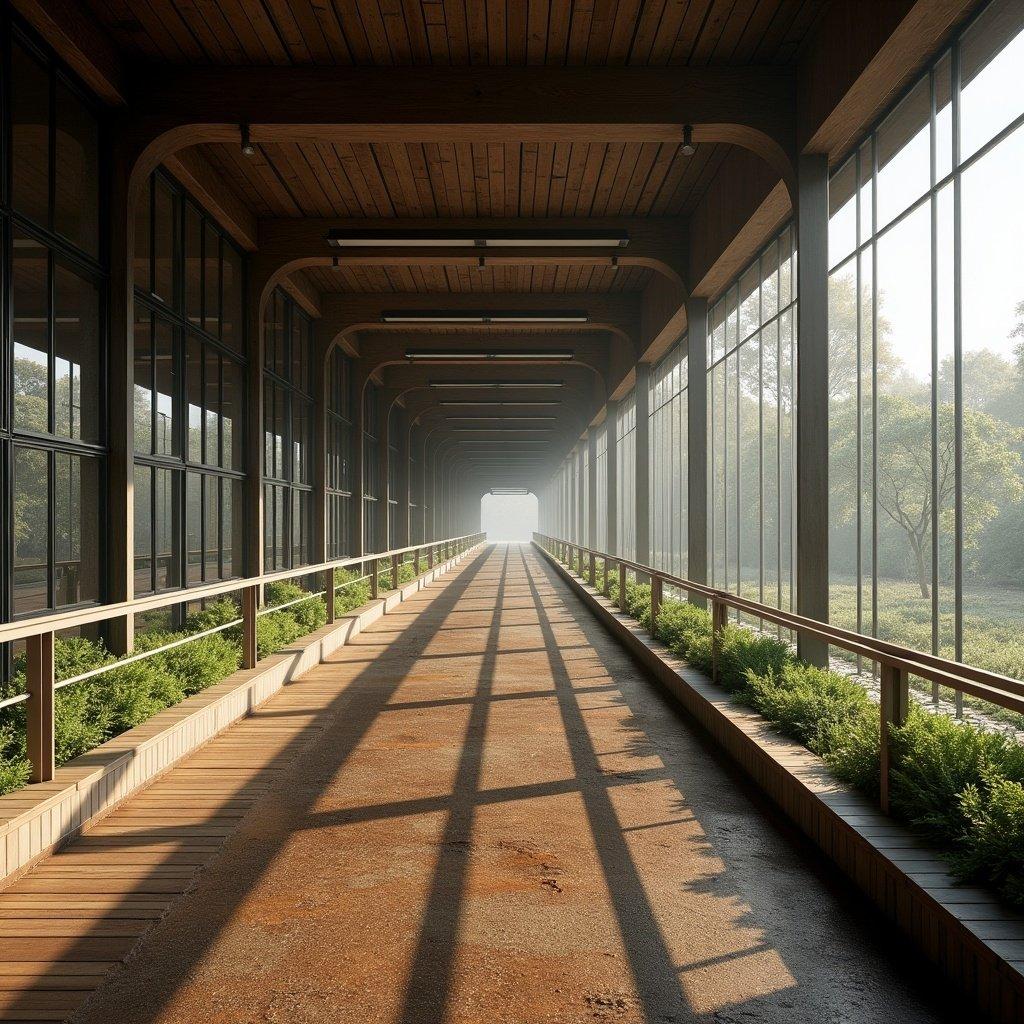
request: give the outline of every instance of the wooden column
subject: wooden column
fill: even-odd
[[[618,471],[617,422],[619,403],[615,401],[609,401],[606,408],[607,444],[607,504],[606,508],[607,530],[606,548],[608,553],[618,554],[617,520],[618,498]]]
[[[635,443],[635,528],[636,546],[635,561],[642,564],[650,564],[649,522],[650,513],[649,447],[649,398],[650,364],[640,363],[636,368],[635,408],[636,412]]]
[[[890,785],[892,762],[891,756],[890,727],[903,725],[906,721],[909,709],[909,678],[906,670],[882,663],[880,667],[880,805],[883,812],[890,813]]]
[[[26,638],[26,686],[29,697],[26,710],[27,754],[31,766],[29,782],[38,783],[52,781],[55,771],[54,688],[54,639],[52,631]]]
[[[800,156],[798,167],[798,296],[799,302],[797,364],[796,439],[796,612],[826,622],[828,618],[828,255],[828,160],[823,154]],[[799,657],[818,665],[827,665],[827,645],[819,638],[798,634]]]
[[[707,351],[707,299],[690,298],[687,303],[688,338],[687,365],[687,510],[688,514],[687,545],[687,578],[700,583],[707,583],[708,522],[707,491],[707,386],[706,373]],[[694,594],[689,600],[702,607],[706,606],[706,599]]]

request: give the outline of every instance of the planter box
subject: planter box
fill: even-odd
[[[0,798],[0,885],[25,871],[31,864],[82,832],[132,794],[152,782],[160,774],[251,711],[291,681],[296,680],[389,611],[467,557],[474,548],[459,557],[438,564],[414,580],[349,613],[260,662],[255,668],[236,672],[206,690],[160,712],[141,725],[118,736],[59,768],[51,782],[30,785]]]
[[[602,623],[806,835],[875,903],[889,920],[914,941],[918,949],[989,1018],[1002,1024],[1019,1024],[1024,1018],[1024,917],[1006,908],[985,890],[957,885],[943,860],[903,825],[882,814],[873,802],[834,779],[817,756],[779,734],[755,712],[737,706],[722,688],[670,652],[601,594],[574,575],[539,545],[535,546]]]

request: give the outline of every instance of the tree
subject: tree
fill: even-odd
[[[877,444],[877,507],[908,541],[922,598],[930,597],[930,534],[933,514],[931,409],[900,395],[878,395]],[[1002,503],[1019,501],[1024,494],[1024,485],[1020,478],[1022,459],[1016,448],[1021,442],[1020,432],[984,412],[964,408],[962,430],[962,513],[964,550],[975,548],[979,534],[998,514]],[[938,409],[937,485],[935,490],[940,523],[951,532],[956,486],[954,428],[955,411],[951,403],[943,403]],[[833,438],[833,459],[840,471],[832,475],[836,487],[847,489],[856,478],[856,437],[844,436]],[[847,495],[837,506],[856,507]]]

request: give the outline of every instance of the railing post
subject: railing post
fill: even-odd
[[[718,683],[719,679],[721,640],[721,632],[726,625],[728,608],[725,603],[716,598],[712,598],[712,680]]]
[[[603,563],[603,593],[606,598],[610,598],[610,575],[609,560],[606,556]]]
[[[371,599],[377,599],[379,592],[379,560],[375,557],[371,559],[370,581],[371,585]]]
[[[53,631],[35,635],[26,639],[27,671],[27,690],[29,694],[27,705],[27,754],[31,765],[30,782],[35,783],[47,782],[53,779],[55,771],[54,702],[54,670]]]
[[[257,653],[257,628],[258,586],[246,586],[242,590],[242,668],[249,669],[254,668],[258,660]]]
[[[335,576],[333,567],[325,571],[324,576],[324,583],[326,610],[328,624],[334,624],[336,617],[336,599]]]
[[[431,544],[427,549],[427,559],[428,569],[432,569],[434,565],[434,546]]]
[[[663,589],[663,582],[660,577],[652,575],[651,580],[651,624],[650,633],[652,637],[657,637],[657,620],[662,601]]]
[[[890,781],[892,762],[890,727],[903,725],[906,721],[909,708],[909,678],[906,669],[882,663],[880,667],[880,807],[885,814],[890,812]]]
[[[626,612],[626,565],[620,561],[618,568],[619,585],[618,586],[618,604],[621,611]]]
[[[399,556],[396,554],[392,556],[392,590],[398,590],[399,586],[399,567],[400,561]]]
[[[589,582],[592,587],[594,587],[596,582],[596,561],[595,556],[592,551],[589,555]]]
[[[414,555],[414,574],[417,578],[420,574],[420,549],[416,548]]]

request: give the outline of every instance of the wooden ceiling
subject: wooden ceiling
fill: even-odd
[[[439,265],[422,267],[388,266],[321,267],[308,269],[304,272],[312,285],[322,292],[388,293],[505,293],[519,292],[560,294],[578,292],[598,293],[641,292],[649,282],[653,272],[645,268],[623,267],[617,270],[564,264],[553,266],[507,266],[477,269]]]
[[[678,144],[663,142],[490,143],[440,142],[434,143],[338,144],[317,141],[259,145],[255,156],[245,157],[235,145],[211,144],[200,147],[211,164],[259,216],[270,217],[576,217],[685,215],[691,212],[730,148],[726,145],[702,144],[691,158],[681,155]]]
[[[789,63],[827,0],[200,0],[150,0],[143,4],[119,0],[86,0],[87,5],[129,58],[139,62],[274,65],[563,65],[574,66]]]

